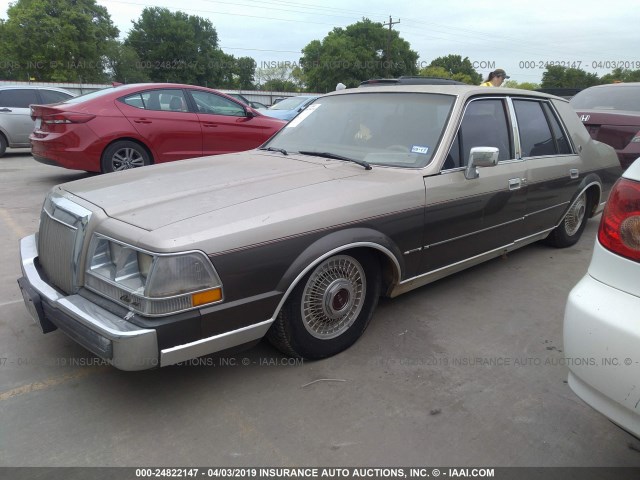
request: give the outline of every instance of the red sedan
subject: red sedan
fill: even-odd
[[[616,151],[622,167],[626,170],[640,155],[640,81],[630,83],[621,83],[596,86],[585,89],[572,98],[570,102],[592,137],[597,140],[612,146]]]
[[[33,158],[40,162],[72,169],[100,172],[110,172],[176,160],[248,150],[259,146],[287,123],[267,116],[222,93],[208,88],[177,84],[136,84],[104,89],[54,105],[31,105],[31,115],[35,122],[35,129],[30,137]]]

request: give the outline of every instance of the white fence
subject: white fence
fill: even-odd
[[[112,86],[111,84],[84,84],[74,83],[52,82],[25,82],[0,80],[0,86],[5,85],[27,85],[46,86],[62,88],[75,94],[80,95]],[[282,92],[264,91],[242,90],[215,89],[224,93],[237,93],[241,94],[249,100],[255,102],[259,102],[268,105],[272,105],[275,99],[281,97],[289,97],[303,94],[295,92]],[[306,93],[303,95],[312,95]]]

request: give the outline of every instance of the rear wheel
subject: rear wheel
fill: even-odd
[[[150,165],[150,157],[146,149],[136,142],[130,141],[117,141],[109,146],[103,153],[101,161],[102,172],[107,173]]]
[[[373,314],[380,294],[380,266],[374,255],[366,252],[357,252],[337,255],[324,260],[311,271],[295,288],[268,332],[267,337],[272,344],[284,353],[292,356],[313,359],[325,358],[337,354],[352,345],[364,332]]]
[[[574,245],[580,238],[586,226],[591,203],[590,198],[586,192],[583,192],[576,200],[573,204],[560,225],[553,230],[547,238],[547,243],[558,248],[568,247]]]

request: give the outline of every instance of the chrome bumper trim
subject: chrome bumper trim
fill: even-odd
[[[182,345],[165,349],[160,352],[160,366],[162,367],[186,361],[194,358],[228,349],[243,344],[258,340],[265,336],[274,319],[270,319],[262,322],[218,335],[206,338]]]
[[[36,237],[32,235],[20,240],[21,267],[23,275],[29,284],[38,294],[41,300],[65,317],[64,322],[56,322],[55,318],[50,320],[68,334],[77,340],[73,334],[88,330],[107,340],[112,343],[112,358],[106,359],[120,370],[142,370],[157,367],[158,363],[158,351],[156,331],[151,329],[143,329],[117,316],[84,298],[76,294],[67,296],[61,294],[46,283],[40,276],[34,262],[38,255]]]

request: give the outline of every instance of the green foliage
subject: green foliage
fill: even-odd
[[[150,81],[149,77],[145,69],[139,68],[140,64],[140,60],[136,52],[133,48],[118,41],[113,41],[109,47],[106,56],[106,67],[111,80],[120,83],[137,83]]]
[[[179,12],[172,12],[166,8],[153,7],[144,9],[138,20],[133,22],[133,27],[124,43],[135,50],[140,60],[139,66],[153,82],[174,82],[201,85],[217,85],[233,83],[231,68],[235,63],[218,48],[217,32],[209,20]]]
[[[640,82],[640,70],[632,70],[628,69],[616,68],[612,72],[601,77],[601,83],[605,84],[609,83],[622,82]]]
[[[396,30],[390,31],[381,24],[365,18],[363,20],[343,28],[334,28],[322,41],[314,40],[303,48],[300,63],[304,80],[309,90],[319,92],[333,91],[338,82],[342,82],[348,87],[355,87],[362,81],[370,78],[391,77],[415,74],[418,54],[410,49],[409,43],[402,39]]]
[[[234,87],[241,89],[249,89],[254,88],[254,79],[256,67],[256,63],[254,59],[250,57],[242,57],[235,60],[235,67],[233,70],[235,76],[234,79]]]
[[[106,79],[104,72],[104,56],[110,45],[118,36],[118,30],[113,24],[106,8],[96,4],[95,0],[18,0],[9,6],[7,13],[7,20],[0,24],[1,52],[3,60],[0,75],[4,79],[25,81],[32,79],[41,81],[100,82]]]
[[[301,74],[300,68],[292,64],[282,63],[269,68],[261,68],[256,71],[256,79],[259,88],[270,91],[283,92],[291,91],[296,92],[301,90],[300,74]]]
[[[468,57],[463,58],[459,55],[450,54],[450,55],[434,59],[429,66],[421,70],[421,75],[432,76],[436,76],[448,78],[466,83],[472,85],[479,85],[482,81],[482,76],[474,69],[470,60]],[[441,72],[440,76],[422,72]]]
[[[581,69],[563,67],[565,66],[548,66],[543,74],[541,88],[587,88],[601,83],[599,77],[594,73],[588,73]]]
[[[504,83],[504,87],[509,88],[516,88],[528,90],[536,90],[540,88],[540,85],[536,83],[528,82],[524,82],[520,83],[514,80],[508,80]]]

